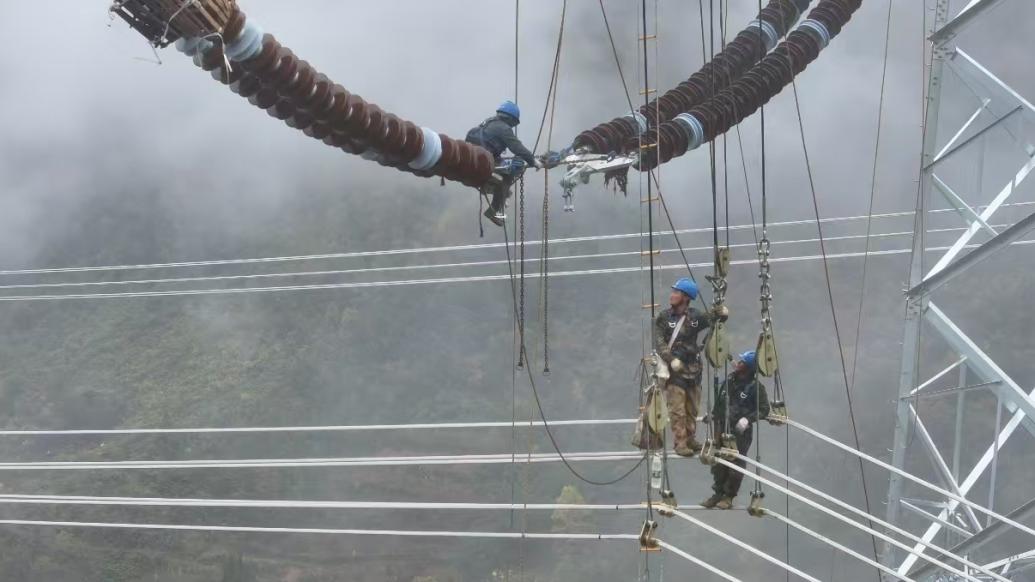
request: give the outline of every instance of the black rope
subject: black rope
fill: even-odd
[[[861,444],[854,409],[854,404],[848,378],[847,366],[838,322],[830,272],[827,255],[814,179],[806,142],[803,121],[796,84],[792,81],[792,87],[801,139],[812,199],[812,203],[817,223],[817,227],[829,303],[836,338],[854,442],[856,450],[861,450]],[[872,514],[868,488],[865,477],[865,467],[863,459],[859,457],[860,478],[863,490],[865,507],[868,514]],[[876,536],[871,534],[871,542],[875,562],[879,559],[877,545]],[[869,528],[874,529],[873,521],[868,519]],[[763,185],[763,215],[765,211],[764,196],[764,182]]]
[[[607,481],[598,481],[586,477],[577,470],[565,456],[554,436],[539,395],[534,375],[531,371],[531,366],[525,366],[525,370],[539,414],[545,430],[553,448],[567,469],[578,479],[588,484],[599,486],[606,486],[615,484],[625,479],[639,468],[646,459],[646,454],[632,467],[617,478]],[[511,258],[509,236],[504,228],[505,246],[508,258],[509,274],[512,282],[515,277]],[[514,291],[514,286],[512,283],[512,307],[516,316],[518,306],[517,297]],[[523,333],[519,333],[519,341],[521,346],[525,346],[525,338]]]

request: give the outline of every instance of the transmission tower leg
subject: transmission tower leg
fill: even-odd
[[[926,232],[926,216],[927,200],[934,186],[933,173],[930,164],[937,153],[937,134],[946,54],[936,44],[932,49],[925,104],[923,145],[920,180],[914,224],[913,247],[910,269],[909,287],[913,288],[922,282],[924,275],[924,236]],[[892,454],[892,465],[904,469],[906,448],[908,443],[911,419],[909,396],[918,384],[918,358],[920,346],[920,331],[927,299],[924,293],[907,299],[899,380],[899,397],[896,403],[896,423]],[[889,483],[887,506],[887,522],[899,523],[900,504],[904,480],[898,475],[893,473]],[[949,13],[949,0],[936,0],[935,15],[930,31],[934,33],[947,24]],[[880,562],[889,567],[896,567],[896,552],[890,544],[884,543]],[[894,579],[883,574],[885,581]]]

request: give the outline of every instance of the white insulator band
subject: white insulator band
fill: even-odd
[[[264,32],[262,28],[256,23],[249,19],[236,39],[225,48],[225,54],[229,59],[237,61],[244,61],[254,57],[261,51]]]
[[[683,124],[688,129],[689,135],[687,151],[699,148],[704,142],[704,129],[702,123],[693,115],[689,113],[684,113],[677,116],[675,120]]]
[[[175,46],[178,51],[188,56],[192,57],[198,54],[203,54],[208,52],[214,45],[210,40],[198,37],[192,37],[190,38],[181,38],[176,41]]]
[[[410,167],[416,170],[423,171],[429,170],[435,166],[441,158],[442,152],[442,146],[441,139],[438,133],[426,127],[422,127],[423,139],[423,146],[419,155],[409,163]]]
[[[631,113],[624,116],[624,117],[632,119],[636,123],[639,130],[639,134],[643,134],[647,132],[648,126],[647,118],[641,113],[637,111]]]
[[[831,35],[828,29],[823,23],[813,19],[807,19],[800,23],[798,28],[816,39],[819,44],[821,49],[826,48],[829,44],[831,40]]]
[[[761,30],[764,43],[766,48],[766,52],[770,51],[777,45],[779,38],[779,34],[775,27],[770,23],[764,20],[755,19],[749,23],[749,28],[756,27]]]

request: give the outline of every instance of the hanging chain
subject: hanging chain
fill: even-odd
[[[519,299],[518,322],[519,336],[521,340],[519,350],[517,367],[520,369],[524,367],[525,359],[525,344],[524,339],[525,325],[525,209],[524,176],[522,175],[519,180],[519,194],[518,198],[519,214],[518,218],[519,238]]]
[[[771,316],[771,303],[773,298],[771,286],[771,276],[769,260],[771,253],[771,243],[767,237],[767,233],[763,232],[762,237],[758,243],[757,252],[758,252],[760,272],[758,276],[761,282],[760,289],[761,317],[762,330],[771,330],[772,321]]]
[[[544,362],[543,375],[550,375],[549,360],[549,186],[548,171],[544,172],[545,180],[545,185],[543,203],[542,230],[543,235],[542,256],[542,286],[543,320]]]

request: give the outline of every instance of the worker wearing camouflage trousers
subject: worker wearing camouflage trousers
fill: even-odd
[[[753,439],[753,427],[759,420],[767,418],[770,412],[770,405],[765,387],[757,379],[757,365],[756,352],[751,351],[741,354],[734,370],[720,387],[710,415],[716,436],[729,433],[735,436],[737,450],[743,457],[749,453]],[[713,480],[713,495],[701,503],[704,508],[730,509],[733,505],[733,500],[739,492],[744,474],[720,463],[715,463],[711,469]],[[732,463],[741,469],[746,469],[745,460],[737,459]]]
[[[698,297],[698,286],[690,279],[684,278],[674,283],[670,297],[670,307],[659,313],[655,321],[654,339],[656,352],[668,367],[670,376],[664,388],[674,442],[674,453],[683,456],[693,456],[703,448],[696,438],[697,419],[700,411],[702,366],[700,356],[699,334],[718,320],[724,320],[729,316],[724,307],[716,311],[700,312],[689,305]]]

